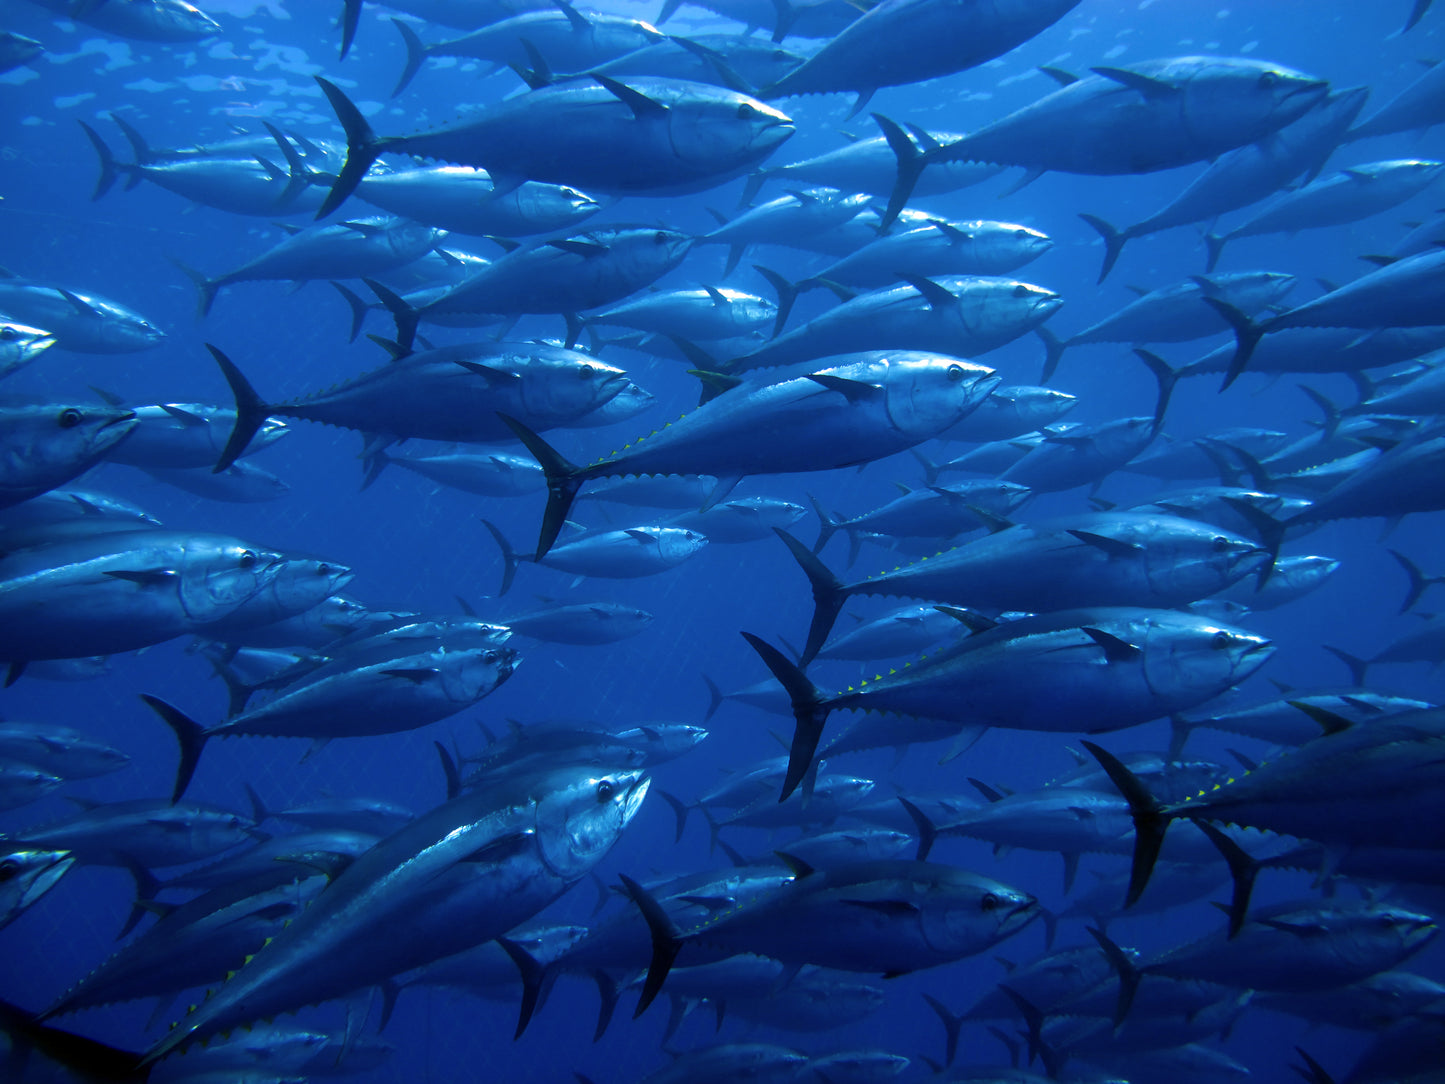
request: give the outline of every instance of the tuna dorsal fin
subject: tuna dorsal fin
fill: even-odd
[[[824,373],[809,374],[806,378],[815,382],[830,390],[838,392],[846,397],[850,403],[873,402],[886,393],[881,385],[859,381]]]
[[[1057,66],[1046,65],[1039,66],[1037,70],[1051,78],[1061,87],[1067,87],[1079,81],[1079,76]]]
[[[1290,700],[1286,701],[1290,706],[1303,713],[1319,724],[1326,735],[1338,733],[1353,727],[1355,723],[1343,716],[1302,700]]]
[[[1109,66],[1097,66],[1090,68],[1094,73],[1104,78],[1109,79],[1151,98],[1177,94],[1180,88],[1176,84],[1128,69]]]
[[[565,15],[572,29],[578,33],[589,31],[592,27],[591,22],[580,12],[565,0],[552,0],[553,4]]]
[[[1111,663],[1129,661],[1141,655],[1143,649],[1097,627],[1082,626],[1081,630],[1103,649],[1107,661]]]
[[[602,74],[593,72],[591,77],[631,109],[636,119],[642,120],[667,116],[668,107],[627,85]]]
[[[1084,543],[1100,550],[1110,557],[1131,557],[1141,552],[1143,547],[1137,544],[1120,540],[1098,533],[1075,529],[1069,529],[1067,533]]]

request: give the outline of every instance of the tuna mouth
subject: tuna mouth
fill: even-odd
[[[99,428],[103,430],[113,426],[129,422],[133,422],[137,417],[136,411],[127,411],[120,413],[104,422]]]
[[[1289,92],[1285,97],[1292,97],[1304,94],[1322,97],[1329,91],[1329,84],[1327,80],[1312,80],[1301,84]]]
[[[1262,640],[1244,648],[1242,652],[1242,657],[1247,657],[1251,655],[1263,652],[1268,654],[1272,654],[1274,650],[1274,646],[1271,640]]]
[[[30,882],[21,894],[21,909],[27,907],[50,890],[74,864],[76,860],[70,851],[49,852],[49,864],[34,873]]]

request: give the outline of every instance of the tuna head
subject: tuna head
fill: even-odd
[[[135,352],[151,348],[161,343],[167,337],[163,331],[136,313],[127,311],[115,316],[109,313],[101,326],[101,337],[108,352]]]
[[[54,886],[75,861],[69,851],[36,850],[27,848],[0,855],[0,928],[5,927],[27,908]]]
[[[1329,83],[1291,69],[1263,61],[1216,57],[1193,57],[1172,61],[1170,67],[1187,65],[1193,70],[1182,72],[1176,86],[1183,92],[1182,114],[1192,136],[1201,146],[1234,147],[1257,141],[1295,121],[1326,98]]]
[[[650,283],[681,264],[693,244],[691,235],[663,228],[624,227],[615,230],[599,231],[599,237],[605,237],[609,257],[618,264],[620,281],[641,284]]]
[[[1203,524],[1185,521],[1160,520],[1161,529],[1145,550],[1150,584],[1159,597],[1189,602],[1210,596],[1266,566],[1270,559],[1268,550],[1247,538]]]
[[[530,358],[518,371],[521,376],[520,394],[528,417],[570,421],[597,410],[631,385],[622,369],[580,352],[557,350],[542,356]]]
[[[513,649],[492,644],[462,648],[450,645],[444,646],[439,653],[438,664],[444,691],[450,700],[462,706],[470,705],[488,694],[509,678],[521,659],[519,653]]]
[[[644,801],[651,779],[640,769],[606,770],[595,765],[556,770],[540,777],[537,784],[546,791],[537,804],[536,837],[538,854],[551,872],[563,880],[573,881],[585,875],[615,844]]]
[[[1392,905],[1379,904],[1333,915],[1330,925],[1335,952],[1344,959],[1374,971],[1395,967],[1423,948],[1434,938],[1438,931],[1436,922],[1428,916]]]
[[[288,559],[281,553],[251,546],[239,540],[220,536],[197,535],[187,541],[179,575],[179,598],[188,617],[198,624],[209,624],[221,620],[271,587],[281,573]]]
[[[790,118],[767,104],[742,94],[699,85],[695,85],[670,104],[668,112],[668,134],[673,154],[683,163],[700,174],[712,175],[745,168],[764,159],[793,134],[794,127]]]
[[[1154,610],[1128,622],[1129,627],[1105,629],[1122,640],[1143,648],[1145,680],[1159,700],[1162,714],[1191,707],[1220,694],[1249,677],[1274,654],[1270,640],[1198,615]]]
[[[0,444],[11,463],[24,463],[24,476],[54,485],[77,475],[87,466],[95,463],[135,429],[135,412],[119,408],[87,406],[38,405],[0,410]]]
[[[947,958],[954,959],[982,951],[1018,932],[1040,914],[1035,897],[988,878],[963,870],[937,866],[935,876],[928,881],[916,884],[923,935],[930,947]]]
[[[983,402],[1001,381],[992,369],[948,356],[899,351],[883,358],[886,369],[882,377],[889,420],[899,432],[920,441],[936,435],[959,421]]]
[[[325,602],[354,578],[354,572],[348,567],[318,558],[288,555],[275,565],[264,588],[249,597],[226,617],[226,625],[266,624],[302,614]]]
[[[30,362],[55,343],[55,337],[51,332],[8,321],[0,321],[0,378]]]

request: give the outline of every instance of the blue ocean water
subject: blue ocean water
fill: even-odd
[[[122,112],[156,147],[206,143],[265,120],[312,137],[342,138],[311,74],[340,82],[384,134],[431,127],[516,89],[510,72],[485,76],[476,64],[432,62],[399,99],[387,98],[405,54],[381,7],[367,6],[352,56],[337,61],[336,5],[318,0],[211,0],[225,33],[201,46],[117,42],[18,0],[6,0],[2,26],[45,41],[49,57],[0,77],[0,262],[15,272],[119,300],[168,333],[161,347],[138,354],[84,355],[54,350],[0,386],[7,398],[90,401],[97,386],[136,402],[229,400],[203,343],[220,345],[273,402],[318,390],[386,360],[369,342],[346,344],[348,310],[326,284],[244,283],[224,290],[207,319],[196,319],[194,290],[172,259],[218,275],[281,239],[268,223],[195,207],[147,183],[92,203],[96,159],[76,123]],[[604,647],[533,646],[504,687],[465,714],[415,733],[338,741],[305,759],[306,741],[240,738],[209,748],[188,797],[245,811],[247,782],[275,806],[325,794],[375,796],[425,810],[445,797],[433,740],[476,750],[509,720],[700,721],[708,703],[703,674],[730,690],[766,676],[738,631],[801,642],[812,608],[807,583],[780,544],[714,545],[679,569],[647,580],[579,582],[560,572],[524,565],[509,595],[496,599],[503,565],[481,517],[528,549],[541,519],[542,496],[486,502],[394,470],[360,493],[359,438],[351,432],[296,422],[292,435],[255,459],[292,486],[278,501],[238,506],[195,499],[123,467],[101,466],[84,484],[138,502],[169,526],[219,531],[336,560],[357,570],[348,593],[376,608],[455,613],[458,596],[498,621],[545,598],[619,600],[657,615],[641,636]],[[1369,85],[1371,111],[1418,76],[1420,59],[1445,56],[1445,23],[1437,11],[1404,36],[1405,2],[1267,0],[1228,7],[1196,0],[1089,0],[1026,45],[975,70],[922,85],[881,90],[869,108],[932,128],[967,132],[1053,89],[1040,64],[1071,70],[1195,52],[1269,59],[1346,86]],[[603,1040],[591,1042],[597,997],[590,982],[566,977],[520,1041],[512,1042],[516,1007],[423,988],[404,993],[385,1036],[398,1050],[363,1081],[567,1081],[575,1069],[604,1084],[639,1078],[669,1060],[660,1047],[665,1007],[631,1021],[629,997]],[[1000,199],[1014,175],[912,204],[956,218],[1002,218],[1046,231],[1057,247],[1016,276],[1061,292],[1067,302],[1049,328],[1072,333],[1130,301],[1129,285],[1153,289],[1203,271],[1204,248],[1192,226],[1132,242],[1106,284],[1095,286],[1101,247],[1079,211],[1124,224],[1153,213],[1204,167],[1139,177],[1051,175]],[[168,793],[176,743],[136,694],[159,694],[203,721],[222,717],[225,690],[179,640],[116,659],[104,678],[71,685],[24,679],[0,693],[0,718],[44,720],[88,730],[134,758],[126,771],[77,784],[0,820],[9,835],[68,813],[67,794],[103,802]],[[1396,613],[1406,585],[1386,546],[1439,571],[1439,513],[1409,517],[1383,543],[1378,519],[1328,524],[1301,545],[1344,563],[1318,593],[1246,623],[1275,642],[1278,655],[1237,694],[1241,703],[1289,686],[1340,685],[1347,675],[1322,644],[1368,656],[1419,621]],[[0,937],[0,996],[27,1007],[43,1007],[110,953],[130,904],[130,880],[116,869],[79,868]],[[886,1007],[848,1030],[800,1036],[692,1015],[668,1045],[675,1051],[746,1036],[819,1053],[862,1046],[940,1058],[943,1036],[921,993],[961,1009],[1000,980],[1003,969],[987,956],[887,981]],[[905,790],[969,793],[968,776],[1016,790],[1040,785],[1073,766],[1068,735],[993,731],[961,759],[940,767],[938,746],[840,757],[832,766]],[[1221,270],[1274,269],[1301,276],[1294,299],[1313,296],[1315,279],[1347,281],[1442,202],[1438,189],[1386,214],[1345,227],[1232,242]],[[1164,429],[1182,438],[1230,425],[1259,425],[1304,435],[1319,417],[1298,382],[1347,404],[1354,394],[1344,376],[1274,379],[1253,375],[1221,396],[1212,377],[1183,383]],[[658,770],[654,786],[695,797],[732,771],[778,753],[792,721],[729,702],[708,724],[712,736],[695,752]],[[1288,1079],[1296,1044],[1341,1074],[1368,1038],[1257,1010],[1246,1013],[1222,1046],[1265,1081]],[[1154,384],[1126,347],[1074,347],[1052,384],[1080,397],[1070,420],[1088,423],[1152,411]],[[746,479],[736,494],[818,500],[847,514],[877,506],[921,479],[915,461],[903,454],[856,471]],[[721,866],[697,823],[674,845],[672,812],[654,795],[598,871],[604,881]],[[609,357],[658,398],[650,413],[611,428],[553,433],[562,452],[582,462],[678,415],[695,402],[696,383],[678,363],[620,351]],[[932,857],[985,872],[1062,909],[1059,858],[947,839]],[[709,206],[732,213],[741,181],[696,196],[621,200],[588,223],[654,223],[701,234],[712,227]],[[867,116],[848,119],[845,95],[782,102],[798,126],[774,165],[840,145],[839,130],[872,136]],[[1221,921],[1206,903],[1111,925],[1113,937],[1149,950],[1203,935]],[[149,1002],[80,1014],[66,1026],[133,1050],[154,1042]],[[1438,129],[1344,145],[1330,168],[1394,157],[1445,155]],[[1030,336],[981,358],[1015,384],[1037,381],[1043,348]],[[722,284],[724,248],[698,248],[661,285]],[[1380,667],[1371,683],[1430,699],[1440,680],[1421,665]],[[1154,496],[1161,484],[1140,475],[1114,474],[1099,495],[1122,505]],[[1007,1059],[998,1041],[977,1027],[965,1032],[959,1060],[983,1065]],[[1158,749],[1168,740],[1162,721],[1106,737],[1111,750]],[[817,267],[816,256],[771,247],[751,255],[794,279]],[[582,504],[576,516],[592,526],[648,523],[647,512]],[[1260,902],[1309,894],[1310,878],[1272,873],[1260,882]],[[584,883],[541,917],[585,922],[595,895]],[[1036,497],[1026,518],[1088,509],[1086,491]],[[820,685],[848,684],[862,669],[849,663],[820,663],[809,672]],[[723,26],[718,18],[685,6],[666,29],[696,31]],[[1019,961],[1043,949],[1037,924],[1000,950]],[[1201,732],[1189,749],[1226,758],[1239,741]],[[524,318],[513,337],[560,335],[557,318]],[[728,837],[748,854],[786,840],[740,829]],[[1188,362],[1226,338],[1160,349],[1174,363]],[[767,294],[746,260],[726,284]],[[1409,966],[1445,979],[1438,945]],[[893,557],[865,547],[860,572],[892,567]],[[791,326],[826,307],[815,293],[801,300]],[[606,10],[652,18],[654,6],[616,1]],[[850,613],[883,613],[886,600],[854,600]],[[1082,923],[1066,923],[1061,943],[1083,942]],[[438,328],[434,342],[462,341],[468,333]],[[345,1012],[331,1004],[317,1018],[340,1024]],[[452,238],[483,253],[486,241]]]

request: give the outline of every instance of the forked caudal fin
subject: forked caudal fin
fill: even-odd
[[[1092,754],[1128,803],[1135,828],[1136,836],[1130,884],[1124,907],[1132,907],[1143,893],[1158,857],[1170,819],[1169,815],[1138,778],[1119,759],[1093,743],[1083,740],[1082,745]]]
[[[354,103],[334,84],[322,77],[314,76],[316,81],[329,101],[345,131],[347,142],[347,155],[342,169],[328,196],[316,214],[317,220],[326,217],[350,196],[381,152],[382,144]]]
[[[1264,333],[1265,329],[1251,320],[1249,316],[1230,303],[1210,296],[1204,296],[1200,299],[1215,309],[1229,325],[1235,334],[1237,345],[1235,354],[1231,360],[1220,389],[1222,391],[1228,388],[1243,371]]]
[[[813,591],[815,610],[800,664],[806,666],[817,654],[826,640],[848,595],[847,588],[821,561],[818,557],[796,538],[782,528],[774,528],[774,532],[785,544],[808,578]]]
[[[789,695],[797,727],[789,751],[789,761],[779,802],[785,801],[804,780],[813,762],[825,722],[830,710],[819,691],[799,668],[789,661],[781,652],[752,633],[740,633],[754,649]]]
[[[545,474],[548,486],[548,500],[535,559],[540,561],[553,546],[568,515],[583,482],[582,470],[561,456],[537,434],[515,418],[498,412],[498,417],[507,425],[538,462]]]
[[[171,801],[177,801],[182,797],[190,782],[198,765],[200,756],[208,736],[205,728],[165,701],[147,694],[141,694],[141,698],[175,733],[181,751]]]
[[[243,455],[250,443],[266,420],[271,408],[262,401],[245,377],[230,359],[214,345],[205,344],[222,371],[233,393],[236,409],[236,420],[230,437],[212,473],[222,473],[230,467]]]

